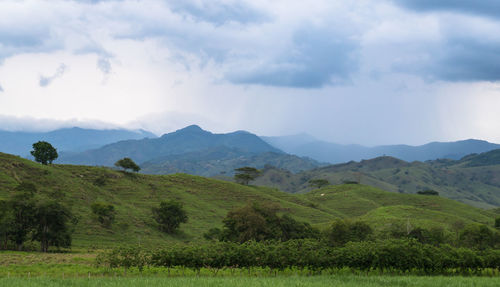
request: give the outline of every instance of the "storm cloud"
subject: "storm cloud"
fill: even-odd
[[[316,29],[312,27],[308,27],[294,33],[292,46],[274,59],[263,63],[246,71],[233,72],[227,76],[232,82],[237,83],[306,88],[318,88],[330,84],[342,83],[348,80],[349,76],[357,70],[358,66],[356,54],[359,48],[359,44],[350,40],[346,37],[335,32],[322,29]]]

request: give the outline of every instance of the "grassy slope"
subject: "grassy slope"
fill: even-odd
[[[314,178],[321,178],[329,180],[332,184],[338,184],[346,180],[360,181],[364,184],[377,187],[386,191],[406,193],[415,193],[422,190],[431,189],[438,191],[441,196],[464,202],[470,205],[486,209],[500,206],[500,165],[480,166],[471,167],[466,164],[441,165],[433,162],[425,163],[419,162],[394,164],[389,161],[393,159],[388,157],[374,159],[359,163],[352,162],[347,164],[330,166],[296,174],[280,170],[267,170],[261,178],[257,179],[256,184],[263,186],[271,186],[287,192],[302,193],[310,191],[308,180]]]
[[[13,156],[0,153],[0,198],[6,198],[22,179],[35,182],[40,192],[67,203],[80,219],[74,237],[74,246],[84,248],[94,247],[99,248],[112,246],[118,244],[138,244],[152,246],[200,240],[204,232],[213,227],[220,227],[222,219],[229,210],[251,201],[278,203],[283,208],[281,212],[288,212],[298,219],[325,227],[334,218],[344,218],[361,217],[377,225],[384,222],[410,217],[414,224],[428,225],[433,221],[441,221],[449,228],[455,221],[493,223],[494,213],[482,210],[443,198],[391,193],[363,185],[350,185],[332,186],[306,194],[289,194],[270,188],[263,187],[243,186],[229,182],[182,174],[160,176],[137,174],[129,174],[104,168],[66,165],[42,166],[36,163]],[[151,217],[151,208],[166,199],[175,199],[184,203],[189,216],[189,222],[181,226],[181,232],[173,236],[163,234],[157,231],[154,221]],[[90,205],[96,201],[102,201],[114,204],[117,211],[115,222],[111,229],[106,229],[97,224],[90,211]],[[106,177],[106,183],[103,187],[93,184],[97,177]]]

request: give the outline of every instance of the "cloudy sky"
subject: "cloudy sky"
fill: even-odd
[[[293,1],[289,0],[247,1],[225,0],[160,0],[84,1],[0,0],[0,129],[46,129],[71,125],[142,128],[161,134],[193,123],[215,132],[246,130],[262,135],[282,135],[306,132],[319,138],[340,143],[357,143],[367,145],[403,143],[409,144],[477,138],[500,143],[500,2],[496,0],[357,0]]]

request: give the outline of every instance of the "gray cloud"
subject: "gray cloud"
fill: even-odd
[[[500,43],[489,42],[485,42],[475,39],[455,38],[448,41],[436,60],[435,66],[431,65],[434,74],[441,79],[452,81],[500,81]]]
[[[57,49],[58,47],[52,44],[47,44],[47,40],[50,39],[50,31],[42,27],[15,27],[1,26],[0,24],[0,63],[6,58],[16,54],[28,52],[34,52],[49,51]]]
[[[418,60],[401,63],[396,63],[392,65],[394,70],[398,72],[410,73],[429,80],[440,80],[450,82],[462,82],[485,81],[493,82],[500,81],[500,42],[490,41],[469,37],[460,37],[449,35],[440,45],[424,48],[416,58]]]
[[[65,64],[60,64],[55,73],[51,76],[46,77],[44,76],[40,76],[39,84],[41,87],[45,87],[51,84],[53,80],[57,79],[55,78],[60,78],[65,72],[67,68]]]
[[[447,11],[463,13],[484,15],[497,18],[500,17],[500,1],[496,0],[391,0],[395,3],[409,9],[422,12],[437,11]]]
[[[295,33],[293,40],[293,46],[288,49],[284,54],[249,71],[235,72],[233,71],[226,76],[234,83],[267,85],[270,86],[286,86],[304,88],[318,88],[328,84],[333,84],[346,81],[353,72],[357,70],[358,64],[355,55],[356,55],[359,44],[338,33],[323,29],[317,29],[306,27]]]
[[[270,16],[266,13],[251,6],[243,2],[233,2],[229,3],[220,1],[167,1],[173,12],[188,15],[199,21],[209,22],[218,25],[222,25],[228,22],[234,22],[246,24],[249,23],[261,22],[269,20]]]

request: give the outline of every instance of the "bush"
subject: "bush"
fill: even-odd
[[[99,202],[98,202],[91,204],[91,209],[94,215],[96,215],[99,223],[106,227],[110,227],[115,217],[115,210],[113,205]]]

